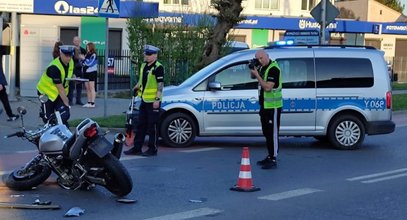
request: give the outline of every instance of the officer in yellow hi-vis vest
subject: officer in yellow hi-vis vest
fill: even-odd
[[[162,101],[162,95],[164,84],[164,69],[160,62],[157,61],[157,54],[160,48],[150,45],[144,45],[144,58],[145,62],[142,63],[140,69],[140,74],[138,82],[133,89],[142,100],[139,110],[139,118],[136,132],[134,140],[134,147],[124,152],[124,154],[130,155],[157,156],[157,124],[159,117],[161,101]],[[149,149],[142,153],[142,148],[147,132],[149,136],[148,148]]]
[[[280,69],[276,61],[272,61],[264,49],[261,49],[256,52],[254,60],[249,65],[252,76],[258,80],[259,84],[259,95],[260,113],[259,111],[263,134],[266,139],[268,154],[266,158],[257,162],[257,164],[261,166],[262,169],[270,169],[277,166],[276,158],[277,158],[279,147],[279,140],[280,118],[283,104],[282,95],[282,78]]]
[[[61,113],[61,117],[64,124],[68,126],[67,122],[70,116],[70,109],[68,97],[69,85],[68,79],[72,78],[74,66],[72,58],[73,54],[74,56],[75,46],[73,45],[63,45],[59,47],[60,51],[60,55],[51,62],[43,73],[37,85],[38,94],[40,95],[43,94],[48,96],[48,100],[42,107],[42,113],[41,117],[43,118],[44,122],[46,122],[51,114],[55,111],[59,111]]]

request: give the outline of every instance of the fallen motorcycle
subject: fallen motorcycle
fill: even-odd
[[[44,126],[34,131],[29,131],[24,128],[24,124],[23,115],[27,112],[25,108],[20,107],[16,110],[19,112],[22,124],[22,130],[10,135],[5,136],[5,138],[16,136],[29,141],[37,146],[38,154],[24,166],[13,171],[6,179],[6,185],[13,190],[29,190],[37,186],[45,181],[50,176],[52,171],[58,176],[57,181],[58,185],[65,189],[73,190],[80,189],[89,189],[93,188],[97,185],[103,186],[117,196],[124,196],[130,193],[133,187],[132,180],[127,170],[119,160],[124,140],[124,135],[120,133],[116,134],[112,145],[106,138],[98,124],[98,123],[88,118],[83,120],[75,129],[73,133],[62,123],[61,117],[61,113],[57,111],[51,115]]]

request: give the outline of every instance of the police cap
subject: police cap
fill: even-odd
[[[66,55],[73,56],[75,52],[75,46],[73,45],[61,45],[60,47],[59,45],[60,52],[65,54]]]
[[[144,48],[144,54],[147,55],[157,54],[160,49],[152,45],[145,45]]]

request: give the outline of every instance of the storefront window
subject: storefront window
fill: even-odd
[[[280,0],[256,0],[255,3],[255,8],[258,9],[278,9],[279,3],[278,5],[279,1]]]

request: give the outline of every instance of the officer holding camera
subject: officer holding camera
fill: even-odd
[[[282,95],[282,81],[281,72],[277,62],[271,60],[265,50],[263,49],[257,51],[254,59],[249,62],[249,67],[251,70],[251,76],[259,81],[259,96],[260,112],[259,112],[262,128],[262,132],[266,139],[268,154],[266,158],[257,162],[257,164],[261,166],[262,169],[270,169],[277,166],[276,158],[278,154],[279,146],[279,138],[280,118],[283,104]]]

